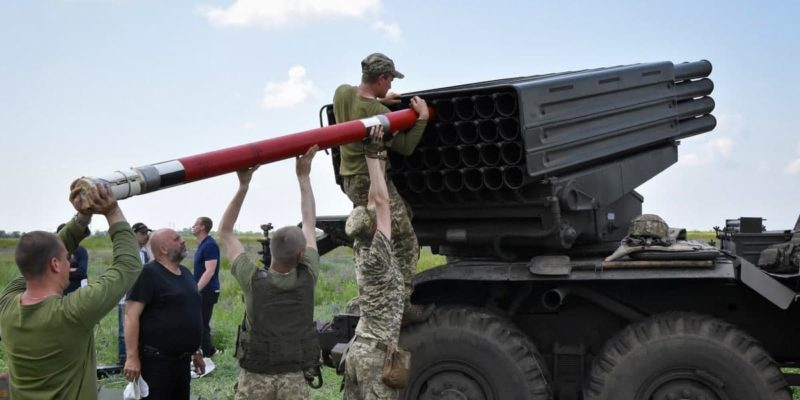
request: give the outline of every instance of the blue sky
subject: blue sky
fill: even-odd
[[[319,0],[221,1],[49,0],[0,2],[0,158],[3,162],[0,230],[51,230],[73,213],[67,199],[69,182],[82,175],[98,175],[318,127],[318,109],[331,101],[333,91],[340,83],[358,83],[361,58],[376,50],[391,56],[407,79],[395,81],[394,92],[405,92],[492,79],[645,62],[711,60],[718,125],[715,131],[681,141],[679,162],[638,189],[645,196],[644,211],[661,214],[670,225],[705,230],[738,216],[764,216],[770,229],[791,228],[800,213],[800,136],[794,120],[800,101],[800,86],[797,73],[800,62],[800,2],[679,1],[665,2],[617,1],[568,2]],[[218,220],[237,186],[235,175],[227,175],[122,201],[123,210],[131,222],[142,221],[153,227],[188,228],[200,214]],[[263,166],[257,174],[236,228],[256,231],[261,223],[292,224],[300,220],[299,199],[291,160]],[[350,204],[334,183],[330,158],[320,152],[311,174],[320,215],[346,214]],[[106,229],[103,218],[95,218],[93,229]]]

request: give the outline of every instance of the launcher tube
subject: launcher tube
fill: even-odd
[[[440,147],[439,150],[441,154],[442,161],[447,168],[455,168],[459,166],[461,162],[460,158],[460,154],[458,149],[454,147]]]
[[[477,126],[474,121],[460,121],[456,123],[457,134],[459,139],[464,143],[470,144],[476,142],[478,138]]]
[[[437,193],[443,191],[445,187],[442,171],[427,171],[424,173],[425,179],[425,184],[427,189],[432,192]]]
[[[475,107],[475,111],[480,118],[491,118],[495,112],[495,105],[493,100],[491,96],[487,95],[477,95],[473,96],[473,100]]]
[[[675,137],[675,139],[682,139],[691,136],[710,131],[716,126],[716,118],[712,115],[708,114],[701,117],[687,119],[679,121],[679,132]]]
[[[444,171],[444,181],[446,188],[452,192],[457,192],[461,190],[464,186],[463,178],[460,171],[453,169]]]
[[[132,168],[128,171],[117,171],[113,173],[91,178],[97,182],[107,183],[118,200],[190,182],[196,181],[255,166],[269,163],[293,157],[302,154],[315,144],[324,149],[361,140],[366,137],[370,128],[381,124],[386,132],[394,132],[409,129],[416,123],[417,115],[412,108],[389,113],[314,129],[251,143],[159,163]],[[431,117],[434,110],[430,110]]]
[[[500,190],[503,186],[503,177],[502,172],[500,168],[482,168],[483,182],[484,186],[490,190]]]
[[[458,141],[458,134],[455,125],[448,123],[437,123],[436,128],[439,138],[442,143],[446,145],[455,145]]]
[[[490,119],[478,120],[477,127],[478,134],[480,138],[483,142],[492,143],[496,141],[498,136],[497,128],[494,121]]]
[[[475,105],[471,97],[458,97],[454,99],[455,109],[455,113],[457,117],[463,121],[468,121],[472,120],[475,114]]]
[[[483,163],[489,166],[495,166],[500,162],[501,158],[500,148],[498,144],[492,143],[482,144],[478,145],[479,149],[479,153],[480,159]]]
[[[709,95],[713,90],[713,83],[710,79],[704,78],[693,81],[684,81],[680,82],[675,85],[675,94],[678,99],[681,100]]]
[[[675,80],[692,79],[707,77],[712,72],[712,66],[710,62],[706,60],[700,60],[700,61],[675,64],[674,67]]]

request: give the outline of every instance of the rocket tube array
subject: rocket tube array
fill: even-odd
[[[403,158],[392,154],[392,176],[397,188],[415,203],[419,201],[440,203],[460,199],[470,201],[485,199],[509,198],[498,193],[519,188],[525,184],[524,151],[517,114],[518,110],[516,93],[499,91],[495,93],[480,93],[468,96],[457,95],[429,100],[436,111],[437,119],[429,124],[417,149],[410,156]]]
[[[133,196],[152,192],[169,187],[196,181],[255,166],[269,163],[301,155],[315,144],[324,149],[361,140],[365,138],[370,128],[377,125],[382,125],[387,133],[406,130],[415,124],[417,116],[413,109],[405,109],[385,114],[309,130],[260,141],[163,162],[141,166],[96,177],[89,177],[95,182],[108,184],[111,188],[115,198],[119,200]],[[433,109],[429,113],[434,116]]]
[[[424,210],[426,206],[442,207],[459,202],[480,206],[484,201],[529,202],[539,195],[531,184],[542,181],[543,177],[558,176],[612,161],[619,157],[713,129],[716,122],[713,116],[714,102],[710,95],[715,85],[708,77],[712,67],[708,61],[677,64],[665,62],[632,65],[541,76],[514,78],[471,84],[419,93],[436,109],[437,119],[429,124],[417,149],[408,158],[392,155],[392,177],[398,189],[413,207]]]

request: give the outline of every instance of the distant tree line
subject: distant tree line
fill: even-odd
[[[22,232],[18,231],[8,232],[4,230],[0,230],[0,238],[19,238],[22,234]]]

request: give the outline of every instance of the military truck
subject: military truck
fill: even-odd
[[[412,375],[401,399],[715,400],[791,400],[789,385],[800,381],[782,370],[800,362],[799,317],[797,304],[800,218],[793,230],[764,231],[762,218],[735,218],[716,230],[719,248],[685,240],[685,231],[663,227],[663,234],[630,236],[631,221],[641,214],[643,198],[634,189],[677,161],[679,140],[714,129],[711,64],[706,60],[686,63],[657,62],[490,81],[410,93],[404,101],[417,94],[435,108],[435,119],[431,120],[416,151],[409,157],[391,156],[390,177],[413,211],[413,223],[421,245],[447,257],[446,263],[416,275],[412,303],[436,305],[434,314],[424,322],[403,327],[400,344],[412,353]],[[325,363],[330,365],[353,334],[358,315],[341,314],[320,331]],[[321,253],[350,242],[343,230],[345,216],[319,218],[318,227],[326,232],[319,244]],[[321,125],[335,123],[330,104],[320,110]],[[339,154],[334,148],[333,161],[337,182]]]

